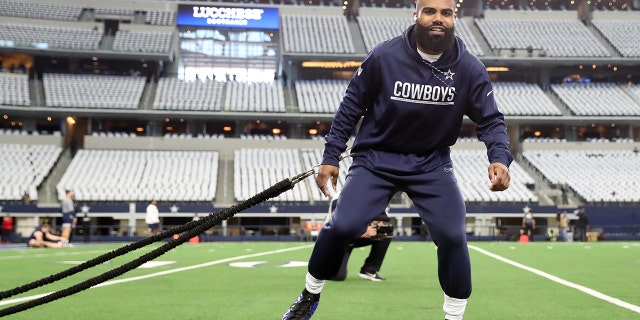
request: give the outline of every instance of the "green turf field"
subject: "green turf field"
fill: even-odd
[[[306,268],[300,265],[307,261],[311,250],[311,243],[295,242],[223,242],[217,243],[184,244],[155,260],[159,264],[133,270],[103,285],[6,317],[13,319],[279,319],[303,288]],[[495,319],[623,319],[640,319],[640,242],[561,243],[543,242],[524,244],[512,242],[474,242],[470,244],[473,273],[474,291],[469,301],[465,318],[474,320]],[[436,248],[431,242],[392,242],[381,272],[388,280],[384,282],[372,282],[358,278],[356,274],[369,248],[355,249],[350,261],[348,279],[343,282],[328,282],[314,320],[331,319],[442,319],[442,293],[437,282],[436,269]],[[4,291],[50,275],[124,245],[110,244],[58,249],[18,249],[0,250],[0,289]],[[44,287],[0,301],[0,309],[15,305],[17,299],[60,290],[112,269],[161,245],[155,244]]]

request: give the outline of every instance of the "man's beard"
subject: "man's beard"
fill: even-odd
[[[429,32],[429,28],[422,25],[416,20],[415,27],[415,36],[416,42],[419,47],[430,52],[436,52],[440,53],[444,51],[453,47],[454,42],[455,38],[454,27],[448,28],[444,27],[444,36],[431,36]]]

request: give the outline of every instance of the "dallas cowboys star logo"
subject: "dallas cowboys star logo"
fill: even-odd
[[[448,71],[443,73],[445,76],[445,80],[449,79],[453,81],[453,75],[454,77],[455,73],[451,72],[450,68]]]

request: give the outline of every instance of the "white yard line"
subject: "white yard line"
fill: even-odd
[[[311,248],[314,244],[309,244],[307,245],[299,246],[288,248],[269,251],[233,257],[208,262],[200,264],[163,271],[140,276],[108,281],[99,284],[92,287],[93,288],[106,286],[123,283],[151,278],[170,274],[185,271],[196,269],[243,259],[252,258],[298,250],[302,249]],[[7,300],[0,301],[0,306],[33,300],[53,293],[53,292]]]
[[[635,305],[610,296],[604,294],[600,292],[584,286],[571,282],[545,272],[519,263],[508,259],[472,245],[469,245],[468,247],[483,254],[516,267],[530,272],[555,282],[568,287],[573,288],[587,294],[610,303],[627,309],[640,314],[640,306]]]
[[[36,253],[30,252],[29,254],[25,254],[6,256],[1,256],[0,260],[9,260],[29,258],[48,258],[53,257],[76,256],[88,254],[102,254],[108,251],[107,250],[81,251],[65,251],[65,249],[57,250],[48,248],[50,249],[42,249],[42,253]],[[41,250],[39,249],[30,249],[31,250]],[[52,252],[54,250],[57,252]],[[46,253],[44,252],[49,251]]]

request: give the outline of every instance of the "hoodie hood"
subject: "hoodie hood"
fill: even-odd
[[[444,51],[439,59],[435,62],[431,64],[439,69],[446,69],[451,68],[454,64],[458,63],[467,52],[466,47],[462,41],[456,36],[455,37],[453,47]],[[423,59],[417,51],[417,44],[415,38],[415,25],[412,25],[403,32],[402,36],[404,44],[404,49],[419,62],[422,63]]]

